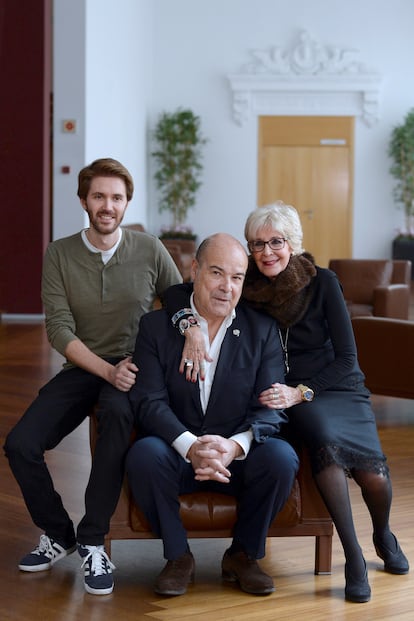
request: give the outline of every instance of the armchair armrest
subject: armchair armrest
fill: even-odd
[[[379,286],[374,289],[373,315],[380,317],[388,317],[398,319],[408,319],[409,313],[410,290],[408,286],[403,284],[391,284],[387,286]]]
[[[414,321],[377,317],[353,317],[352,322],[357,347],[359,363],[366,379],[366,385],[373,394],[386,395],[408,399],[414,399],[414,391],[412,353],[414,349]]]

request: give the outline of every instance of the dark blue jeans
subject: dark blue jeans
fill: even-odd
[[[268,529],[274,517],[283,507],[290,493],[298,467],[298,458],[293,448],[283,439],[271,438],[262,444],[254,443],[245,460],[235,460],[228,467],[232,474],[229,484],[211,481],[201,482],[195,480],[192,465],[188,463],[171,447],[160,438],[151,436],[139,440],[132,446],[128,454],[126,468],[131,489],[135,500],[146,516],[154,533],[163,540],[165,559],[173,560],[181,556],[187,550],[187,535],[179,515],[179,494],[189,493],[198,490],[208,490],[236,496],[238,503],[238,517],[234,529],[233,538],[251,558],[257,559],[265,556],[265,545]]]
[[[74,526],[54,485],[44,458],[44,452],[56,447],[62,439],[79,426],[97,403],[98,435],[90,476],[85,495],[85,514],[77,529],[77,539],[80,544],[101,545],[109,528],[110,519],[116,507],[123,479],[125,458],[129,446],[133,422],[133,416],[127,393],[121,392],[102,379],[79,368],[72,368],[60,372],[40,390],[38,396],[6,438],[4,449],[12,471],[20,487],[26,504],[34,523],[48,535],[66,547],[75,544]],[[70,471],[66,475],[70,481]],[[119,360],[110,360],[113,364]]]

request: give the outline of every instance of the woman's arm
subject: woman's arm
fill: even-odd
[[[191,282],[170,287],[164,292],[162,297],[164,306],[168,313],[174,326],[184,336],[183,350],[179,369],[180,373],[185,373],[188,381],[196,382],[199,374],[202,381],[203,380],[205,371],[205,361],[212,361],[206,351],[205,340],[198,323],[191,310],[190,298],[193,291],[193,286]],[[186,365],[186,361],[192,361],[192,366]]]

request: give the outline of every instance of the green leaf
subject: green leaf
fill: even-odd
[[[394,188],[393,193],[396,202],[404,206],[406,218],[414,215],[414,108],[408,112],[402,125],[397,126],[392,130],[388,153],[393,162],[390,168],[391,174],[396,178],[397,182]]]
[[[195,205],[196,194],[201,185],[202,161],[202,148],[207,142],[201,131],[201,119],[190,110],[180,108],[172,113],[162,112],[153,133],[155,148],[152,154],[155,160],[157,167],[154,177],[159,194],[159,212],[168,211],[172,214],[172,229],[177,228],[185,222],[188,210]]]

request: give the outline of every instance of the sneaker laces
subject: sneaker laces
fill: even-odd
[[[38,546],[30,553],[39,556],[43,555],[50,559],[52,559],[55,554],[55,550],[53,549],[51,539],[46,535],[42,533]]]
[[[115,569],[115,565],[112,563],[107,554],[102,547],[94,546],[85,546],[89,551],[87,555],[84,559],[82,563],[81,568],[91,559],[91,571],[94,576],[105,575],[109,573],[107,569],[108,565],[111,570]]]

